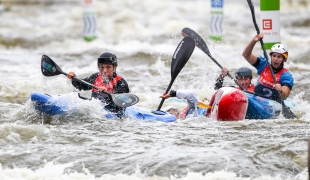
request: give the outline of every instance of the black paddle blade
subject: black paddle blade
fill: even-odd
[[[53,76],[61,74],[65,74],[64,73],[61,69],[52,59],[45,55],[43,55],[41,59],[41,71],[44,76]]]
[[[199,34],[198,34],[193,30],[189,28],[184,28],[181,32],[184,37],[189,36],[195,40],[196,44],[196,46],[202,50],[204,52],[209,55],[210,55],[210,54],[209,50],[205,42],[200,36]]]
[[[171,66],[171,79],[169,84],[166,90],[166,94],[169,91],[174,81],[179,73],[185,65],[189,59],[191,55],[194,50],[195,46],[195,40],[190,37],[184,37],[177,47],[173,55]],[[158,107],[157,111],[160,111],[165,99],[163,97]]]
[[[283,116],[287,119],[298,119],[296,115],[285,105],[283,100],[281,100],[282,108],[282,112]]]
[[[192,38],[188,37],[184,37],[177,47],[173,55],[171,67],[171,79],[175,79],[179,73],[185,65],[189,59],[193,52],[195,47],[195,42]]]
[[[113,100],[116,105],[120,107],[128,107],[133,105],[139,102],[139,100],[138,96],[137,96],[133,94],[127,93],[123,93],[121,94],[111,94]]]

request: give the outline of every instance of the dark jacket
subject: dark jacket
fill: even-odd
[[[124,113],[125,108],[120,107],[116,106],[112,100],[112,98],[108,96],[103,96],[97,92],[92,92],[92,97],[100,99],[102,102],[108,104],[104,107],[106,108],[112,112],[117,113],[115,114],[119,117],[121,117]],[[122,78],[114,85],[113,90],[111,93],[116,94],[125,93],[129,93],[129,87],[126,81]],[[89,86],[82,83],[78,81],[73,79],[72,81],[72,85],[76,88],[80,90],[90,90],[93,88]],[[88,77],[83,79],[85,81],[91,84],[94,84],[95,81],[98,76],[99,72],[97,72]],[[114,79],[117,75],[115,72],[113,75],[113,77]]]

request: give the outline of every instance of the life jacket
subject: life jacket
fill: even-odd
[[[185,119],[187,115],[188,109],[189,111],[189,106],[185,107],[181,112],[179,116],[180,118],[181,119]]]
[[[255,87],[254,91],[255,93],[275,100],[278,99],[278,93],[276,89],[275,88],[275,84],[272,75],[270,71],[269,66],[266,66],[260,74],[258,78],[257,84]],[[280,79],[283,73],[288,72],[288,70],[284,68],[282,70],[275,74],[274,74],[276,81],[277,84],[280,84]]]
[[[107,84],[103,82],[102,77],[103,76],[99,73],[95,81],[94,80],[94,85],[98,87],[106,87],[108,92],[113,93],[114,89],[114,87],[117,83],[119,81],[123,78],[122,77],[117,75],[118,76],[113,77],[112,80],[110,80]],[[98,92],[98,90],[94,88],[92,88],[92,92]]]
[[[247,89],[244,89],[251,92],[254,92],[255,86],[251,84],[250,85]],[[237,88],[241,90],[244,90],[238,86]]]

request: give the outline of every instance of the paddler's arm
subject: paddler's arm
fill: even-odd
[[[290,94],[291,89],[287,86],[286,85],[282,86],[280,84],[276,84],[275,87],[278,91],[280,94],[282,99],[285,100]]]
[[[72,78],[73,77],[74,77],[77,75],[73,72],[69,72],[67,75],[68,78],[72,81],[72,85],[76,88],[80,90],[91,90],[92,88],[92,87],[80,82],[79,81]],[[89,77],[82,79],[83,80],[91,84],[93,84],[99,73],[95,73],[93,74]]]
[[[160,96],[160,98],[164,98],[166,99],[170,97],[176,97],[180,99],[186,99],[190,107],[195,106],[196,104],[199,100],[196,94],[196,93],[188,91],[176,90],[178,91],[172,90],[171,89],[168,93],[164,93],[164,94]]]
[[[259,35],[255,35],[254,37],[246,47],[243,52],[242,55],[251,65],[254,65],[255,64],[257,60],[257,55],[256,57],[253,53],[252,55],[252,51],[256,43],[262,39],[264,35],[262,34],[257,34]]]
[[[189,91],[185,91],[179,90],[177,91],[176,92],[176,97],[180,99],[186,99],[190,107],[195,107],[197,103],[199,100],[196,94],[196,93]]]
[[[223,86],[223,83],[224,77],[228,74],[229,70],[225,67],[224,66],[219,76],[216,81],[214,89],[216,90],[219,89]]]
[[[118,81],[116,85],[114,87],[113,93],[117,94],[124,93],[129,93],[130,91],[129,87],[127,82],[122,78],[122,79]]]

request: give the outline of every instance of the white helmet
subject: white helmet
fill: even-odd
[[[276,53],[282,54],[284,57],[284,58],[288,59],[288,51],[286,47],[287,46],[285,46],[282,44],[275,44],[271,47],[270,54],[270,55],[275,52]]]

